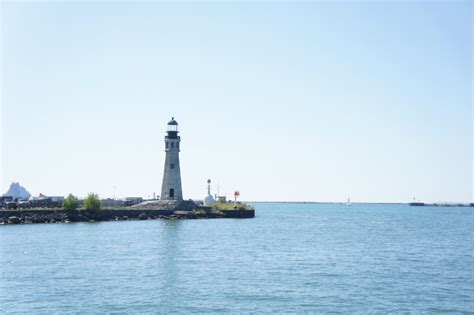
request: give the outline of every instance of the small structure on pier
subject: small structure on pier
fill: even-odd
[[[210,187],[211,181],[209,178],[207,181],[208,186],[207,189],[207,195],[204,199],[204,206],[212,206],[215,202],[215,201],[210,192]]]

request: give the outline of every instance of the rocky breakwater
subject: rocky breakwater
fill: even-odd
[[[206,208],[199,208],[193,201],[184,201],[180,202],[160,202],[148,203],[144,205],[138,205],[131,207],[127,207],[112,209],[103,209],[96,211],[79,210],[69,211],[62,209],[35,209],[13,210],[0,210],[0,225],[12,224],[51,223],[88,222],[109,221],[145,220],[164,219],[172,220],[179,219],[225,218],[249,218],[254,217],[254,213],[238,211],[213,212]]]

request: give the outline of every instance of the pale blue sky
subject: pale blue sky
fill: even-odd
[[[238,188],[244,200],[280,200],[341,201],[350,196],[353,201],[408,202],[414,197],[424,201],[472,201],[472,87],[472,23],[473,6],[470,1],[437,2],[237,3],[178,3],[126,2],[26,3],[2,2],[1,7],[1,94],[1,193],[5,192],[12,181],[18,181],[34,194],[64,195],[70,192],[82,196],[93,190],[103,197],[112,197],[114,184],[118,196],[147,196],[160,191],[164,158],[163,139],[166,122],[173,116],[179,121],[182,139],[181,166],[185,198],[203,198],[206,178],[211,178],[229,195]]]

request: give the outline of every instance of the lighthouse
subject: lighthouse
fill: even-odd
[[[181,181],[179,156],[180,148],[180,136],[178,136],[178,123],[173,116],[167,125],[167,132],[165,138],[165,150],[166,154],[161,194],[161,200],[183,200]]]

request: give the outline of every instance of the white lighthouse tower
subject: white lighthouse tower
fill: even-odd
[[[176,120],[175,121],[173,116],[167,125],[167,133],[165,137],[165,149],[166,155],[161,194],[161,200],[183,200],[181,180],[179,155],[180,149],[180,136],[178,136],[178,124]]]

